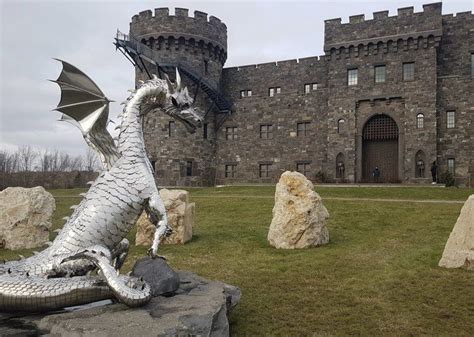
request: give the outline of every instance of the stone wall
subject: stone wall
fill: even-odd
[[[223,88],[225,93],[234,104],[235,113],[229,118],[217,133],[217,176],[216,180],[217,184],[237,182],[268,183],[277,181],[282,173],[287,170],[297,170],[297,163],[309,163],[308,177],[314,180],[317,172],[325,170],[326,160],[327,113],[326,106],[327,95],[326,80],[326,63],[323,58],[315,57],[297,60],[293,60],[223,69]],[[260,125],[271,125],[271,138],[261,138]],[[235,177],[225,177],[225,165],[236,165]],[[270,164],[269,177],[260,177],[260,164]],[[309,122],[306,135],[297,132],[297,123]],[[227,127],[236,127],[236,139],[226,139]],[[317,83],[317,89],[305,94],[304,88],[306,83]],[[281,87],[281,92],[273,97],[269,96],[269,87]],[[252,96],[240,98],[240,90],[252,90]]]
[[[470,11],[454,15],[443,15],[443,33],[438,54],[437,108],[438,126],[437,130],[438,136],[438,161],[441,172],[447,171],[447,161],[451,158],[455,160],[455,175],[457,182],[474,186],[474,76],[471,72],[471,56],[474,52],[474,37],[472,33],[474,24],[474,17]],[[455,112],[455,128],[447,128],[446,112],[451,110]]]

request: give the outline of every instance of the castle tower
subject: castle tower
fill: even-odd
[[[227,27],[218,18],[199,11],[194,11],[194,17],[188,16],[188,9],[176,8],[175,15],[170,15],[169,8],[156,8],[153,14],[151,10],[144,11],[132,17],[130,25],[130,35],[127,42],[136,65],[136,81],[148,79],[151,73],[161,77],[165,71],[173,81],[176,67],[179,69],[183,83],[187,86],[191,96],[196,95],[196,105],[205,117],[203,128],[197,130],[196,134],[189,134],[181,124],[166,115],[159,113],[147,117],[144,123],[144,133],[148,154],[155,167],[158,185],[199,186],[214,185],[215,175],[214,159],[215,155],[215,133],[222,117],[230,113],[230,106],[220,94],[220,84],[223,66],[227,57]]]

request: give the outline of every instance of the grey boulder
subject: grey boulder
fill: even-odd
[[[141,277],[151,286],[152,294],[154,296],[173,293],[179,288],[180,284],[179,275],[161,258],[154,258],[146,257],[137,261],[134,266],[131,274],[132,276]]]

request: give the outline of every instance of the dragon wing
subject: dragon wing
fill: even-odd
[[[120,156],[118,149],[112,137],[106,128],[108,123],[109,105],[110,101],[90,78],[76,67],[62,60],[55,59],[62,63],[63,69],[57,80],[51,81],[59,84],[61,91],[61,98],[58,106],[54,109],[62,113],[60,121],[68,122],[74,125],[80,129],[88,145],[98,152],[104,168],[110,169]]]

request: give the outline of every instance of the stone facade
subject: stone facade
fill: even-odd
[[[237,67],[223,68],[227,53],[226,26],[218,19],[197,11],[189,18],[187,10],[177,8],[174,17],[164,8],[142,12],[132,18],[130,33],[158,52],[162,64],[185,65],[194,69],[216,87],[232,104],[232,111],[223,124],[216,122],[222,117],[204,92],[198,92],[197,105],[206,112],[207,134],[202,131],[190,136],[180,124],[170,131],[170,118],[160,115],[149,116],[145,123],[145,141],[151,160],[155,162],[158,184],[163,185],[190,185],[199,186],[240,183],[275,183],[285,170],[298,170],[312,180],[319,179],[332,182],[359,182],[372,181],[371,170],[376,165],[382,168],[381,182],[427,183],[431,181],[430,166],[436,159],[439,172],[451,170],[460,184],[474,184],[474,108],[473,87],[474,37],[472,33],[474,18],[471,12],[442,15],[440,2],[423,6],[423,11],[415,14],[413,7],[401,8],[396,16],[389,16],[388,11],[376,12],[371,20],[365,20],[364,15],[351,16],[348,23],[342,23],[340,18],[325,21],[325,55],[300,59]],[[394,122],[393,138],[386,137],[389,127],[377,115]],[[185,82],[193,93],[197,84],[186,77]],[[448,128],[447,111],[454,117],[454,127]],[[137,69],[137,80],[146,78],[146,73]],[[392,175],[385,174],[387,170],[393,170]],[[354,70],[358,78],[354,84]]]

